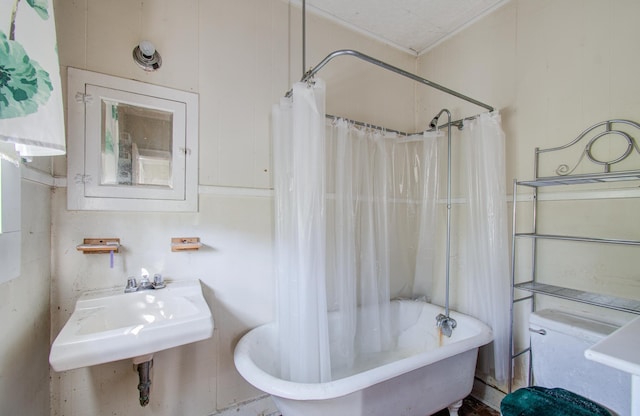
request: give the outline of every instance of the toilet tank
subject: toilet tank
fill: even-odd
[[[598,403],[621,415],[630,415],[631,379],[629,374],[584,358],[584,351],[617,329],[617,326],[556,310],[546,309],[530,314],[530,321],[533,377],[535,385],[551,388],[556,387],[564,388]]]

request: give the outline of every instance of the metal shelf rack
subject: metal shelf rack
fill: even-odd
[[[535,180],[527,181],[514,181],[513,190],[512,276],[511,305],[511,330],[510,339],[512,347],[509,376],[509,393],[513,388],[513,376],[514,360],[525,354],[529,355],[529,370],[528,384],[532,383],[531,360],[531,350],[530,346],[519,351],[514,351],[514,305],[520,302],[531,301],[531,312],[536,310],[536,295],[548,296],[634,314],[640,314],[640,299],[629,299],[538,282],[536,269],[537,243],[541,240],[550,240],[631,246],[640,246],[640,240],[547,234],[538,233],[538,194],[539,188],[562,185],[567,186],[587,184],[616,183],[628,181],[640,181],[640,170],[619,170],[612,173],[612,167],[635,165],[640,165],[640,150],[632,134],[640,134],[640,124],[627,120],[614,119],[596,124],[583,131],[577,138],[563,146],[546,149],[535,149]],[[556,176],[539,176],[540,158],[544,153],[563,151],[584,140],[588,141],[573,167],[563,164],[558,166],[555,171]],[[532,232],[518,232],[516,219],[518,187],[527,187],[532,189]],[[523,239],[533,240],[532,249],[532,268],[531,277],[528,281],[518,282],[516,267],[516,242]],[[619,140],[621,136],[626,147],[622,153],[610,160],[601,160],[593,154],[596,142],[606,139]],[[602,170],[598,172],[573,174],[577,170],[593,170],[594,166]],[[517,290],[527,292],[526,296],[516,297]]]

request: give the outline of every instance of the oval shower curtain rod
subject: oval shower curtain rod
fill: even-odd
[[[345,55],[352,56],[408,78],[420,83],[436,89],[488,110],[489,112],[494,111],[494,107],[457,92],[448,88],[404,70],[362,53],[355,50],[345,49],[334,51],[328,55],[319,63],[314,67],[305,73],[301,79],[301,82],[309,82],[315,75],[319,71],[329,62],[336,57]],[[291,90],[286,95],[291,96]]]

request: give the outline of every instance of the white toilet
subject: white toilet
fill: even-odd
[[[530,319],[532,358],[534,385],[550,388],[560,387],[587,398],[604,406],[621,416],[630,415],[631,378],[628,374],[589,360],[584,357],[585,350],[617,329],[619,327],[556,310],[546,309],[531,314]]]

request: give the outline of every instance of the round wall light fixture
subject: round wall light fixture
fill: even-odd
[[[162,64],[162,58],[156,50],[154,45],[150,41],[142,40],[133,50],[133,58],[135,63],[141,68],[146,71],[152,72],[158,69]]]

